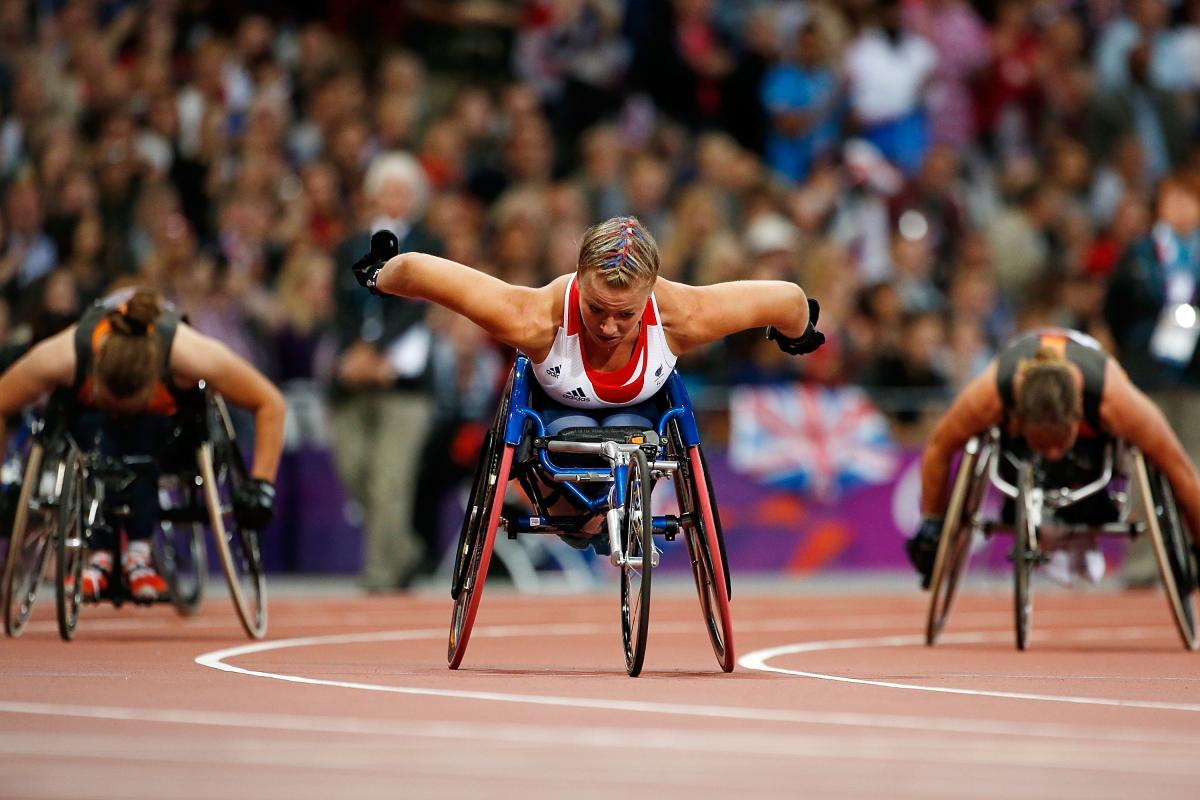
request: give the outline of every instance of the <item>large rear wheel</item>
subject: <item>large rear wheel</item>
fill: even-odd
[[[48,456],[41,442],[35,442],[31,447],[27,458],[3,575],[2,590],[5,613],[5,631],[9,637],[18,637],[24,630],[34,605],[53,543],[53,529],[56,520],[55,507],[61,479],[58,470],[60,459]]]
[[[1180,517],[1171,486],[1165,476],[1146,464],[1140,452],[1135,460],[1135,478],[1139,484],[1141,496],[1147,500],[1146,517],[1161,577],[1176,626],[1185,647],[1190,650],[1200,649],[1200,634],[1197,629],[1197,601],[1198,565],[1192,555],[1189,537]]]
[[[731,590],[716,501],[701,446],[685,447],[678,426],[672,422],[669,430],[667,456],[679,464],[674,480],[681,525],[687,545],[705,627],[714,653],[723,671],[731,672],[735,665],[735,660],[730,602]]]
[[[267,626],[267,603],[266,582],[258,542],[258,532],[243,527],[237,523],[233,511],[233,499],[239,487],[248,479],[246,467],[236,443],[233,427],[223,400],[216,395],[209,398],[209,440],[198,448],[197,457],[210,524],[234,605],[244,630],[252,639],[260,639],[265,635]]]
[[[462,662],[480,602],[493,551],[504,498],[515,449],[498,437],[489,435],[490,440],[482,455],[475,482],[477,491],[472,492],[456,558],[454,606],[447,650],[448,665],[452,669],[457,669]]]
[[[943,629],[953,604],[959,584],[968,564],[975,525],[974,520],[986,487],[986,473],[993,446],[977,437],[969,441],[960,460],[942,530],[930,583],[930,604],[927,616],[926,645],[934,645]]]

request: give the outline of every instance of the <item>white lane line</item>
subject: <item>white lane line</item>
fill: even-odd
[[[863,615],[847,612],[841,616],[823,616],[819,618],[785,618],[737,623],[736,632],[778,632],[820,630],[866,630],[882,628],[917,628],[923,625],[924,611],[915,609],[911,612]],[[210,629],[240,630],[235,616],[184,618],[172,615],[140,615],[135,612],[134,616],[81,619],[80,626],[84,632],[105,631],[140,631]],[[421,621],[430,625],[450,616],[442,610],[425,607],[414,610],[406,607],[398,611],[376,608],[363,612],[306,614],[294,627],[362,627],[392,624],[401,616],[410,621],[415,616],[435,618]],[[1144,618],[1136,613],[1119,614],[1114,611],[1093,608],[1085,611],[1058,611],[1050,609],[1039,611],[1039,628],[1051,627],[1059,623],[1068,626],[1087,624],[1111,624],[1125,621],[1132,623]],[[956,626],[973,628],[1012,627],[1012,612],[960,611],[955,614]],[[667,635],[689,635],[703,628],[700,622],[692,624],[651,620],[652,632]],[[27,624],[26,633],[57,633],[57,623],[53,620],[36,619]],[[616,627],[610,624],[605,632]]]
[[[540,695],[389,685],[327,679],[249,669],[230,664],[227,660],[236,657],[291,648],[379,642],[409,641],[444,637],[445,629],[370,632],[256,642],[202,654],[194,660],[199,665],[231,673],[298,684],[383,693],[620,712],[806,724],[996,735],[1037,736],[1054,739],[1089,739],[1103,741],[1148,742],[1179,742],[1180,738],[1152,730],[1133,728],[1114,728],[1102,730],[1092,726],[997,721],[841,712],[825,712],[697,704],[688,704],[567,696]],[[611,625],[585,624],[493,626],[477,628],[473,635],[490,637],[519,636],[537,632],[541,635],[570,635],[611,630]]]
[[[155,709],[0,701],[0,714],[67,717],[114,722],[137,722],[301,733],[478,741],[517,746],[559,746],[568,741],[571,748],[646,749],[679,753],[768,755],[793,758],[895,761],[910,764],[936,751],[939,762],[967,765],[1014,765],[1034,768],[1103,770],[1120,773],[1198,775],[1200,768],[1193,758],[1194,744],[1178,737],[1163,741],[1164,746],[1136,759],[1127,758],[1126,742],[1102,743],[1072,738],[1059,741],[1034,743],[1010,737],[979,742],[930,732],[925,737],[899,740],[890,735],[853,733],[835,735],[774,732],[762,733],[711,729],[691,730],[629,726],[561,726],[377,720],[349,717],[209,711],[193,709]],[[101,741],[88,734],[77,734],[79,741],[69,745],[71,734],[41,735],[59,743],[63,754],[85,755],[90,750],[79,743],[91,740],[94,756],[103,757],[139,752],[145,760],[153,760],[154,743],[176,749],[175,739],[126,734],[114,729]],[[55,752],[47,743],[32,743],[37,732],[0,733],[0,753],[46,756]],[[229,747],[229,740],[204,737],[204,748],[214,751],[214,741],[220,743],[215,758],[228,763],[228,752],[241,753],[245,763],[318,766],[308,754],[298,759],[248,757],[241,747]],[[282,741],[275,742],[286,753],[294,752],[299,745]],[[261,746],[246,750],[262,757]],[[389,749],[388,759],[395,761],[396,755]],[[142,743],[129,748],[130,740]]]
[[[1191,712],[1200,712],[1200,705],[1154,701],[1087,697],[945,687],[858,678],[771,666],[768,662],[783,656],[835,650],[920,646],[924,644],[924,636],[903,635],[798,643],[763,649],[746,654],[738,660],[738,665],[751,670],[844,683],[936,693],[1077,704]],[[1076,640],[1101,640],[1115,638],[1130,640],[1162,635],[1158,632],[1139,627],[1068,631],[1057,635]],[[948,643],[978,644],[1007,640],[1012,633],[956,633],[943,635],[941,641]]]

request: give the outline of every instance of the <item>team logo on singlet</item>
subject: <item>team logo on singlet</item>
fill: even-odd
[[[552,378],[557,379],[561,372],[561,365],[556,365],[546,369],[545,373]]]
[[[570,392],[562,393],[562,397],[566,400],[570,400],[578,402],[590,402],[590,398],[586,394],[581,387],[571,390]]]

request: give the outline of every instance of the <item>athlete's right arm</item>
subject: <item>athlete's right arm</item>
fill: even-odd
[[[948,479],[951,461],[971,437],[997,424],[1002,420],[1003,408],[996,382],[996,365],[994,361],[984,372],[969,383],[935,427],[923,453],[921,465],[921,510],[924,517],[939,517],[944,514],[948,499]]]
[[[76,362],[74,346],[75,325],[65,330],[39,343],[14,363],[0,378],[0,453],[5,440],[5,419],[58,388],[68,386],[73,382]]]
[[[554,310],[562,300],[566,278],[560,278],[542,288],[514,286],[486,273],[447,259],[419,252],[406,252],[388,259],[375,276],[375,288],[377,292],[434,302],[468,318],[501,342],[531,354],[549,349],[556,327]]]

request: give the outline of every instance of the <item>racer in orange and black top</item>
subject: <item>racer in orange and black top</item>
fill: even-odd
[[[234,506],[239,523],[260,530],[273,517],[274,481],[282,449],[285,402],[280,392],[257,370],[218,341],[195,331],[152,290],[130,289],[105,297],[87,311],[78,323],[36,345],[0,377],[0,443],[4,438],[4,419],[53,392],[63,399],[68,428],[82,449],[112,456],[156,455],[176,424],[176,414],[189,397],[195,398],[200,381],[232,403],[254,413],[254,456],[249,482],[239,490]],[[150,542],[158,516],[158,464],[147,470],[139,470],[133,483],[115,499],[131,508],[122,567],[134,601],[154,601],[167,589],[152,562]],[[117,532],[94,532],[90,560],[84,571],[82,589],[86,599],[99,599],[112,578],[114,541],[96,541]],[[5,516],[5,537],[12,518],[11,509]],[[12,491],[5,495],[12,504]]]
[[[921,461],[921,508],[923,520],[917,532],[906,544],[907,554],[928,588],[949,495],[948,479],[952,460],[970,438],[999,425],[1005,447],[1042,456],[1047,480],[1065,487],[1096,478],[1104,444],[1110,436],[1140,449],[1149,463],[1163,473],[1173,487],[1181,516],[1200,554],[1200,476],[1158,407],[1130,381],[1122,367],[1091,338],[1077,332],[1052,328],[1026,334],[1011,342],[982,374],[965,388],[933,430]],[[1093,496],[1092,500],[1062,511],[1063,521],[1084,523],[1103,522],[1105,497]]]

